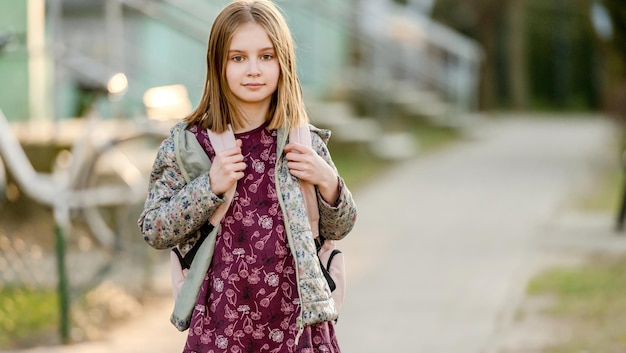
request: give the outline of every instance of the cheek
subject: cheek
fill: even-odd
[[[226,78],[227,78],[226,86],[230,92],[235,92],[237,89],[239,85],[238,85],[236,80],[232,79],[227,76]]]
[[[239,78],[239,75],[236,67],[231,65],[228,65],[226,69],[226,78],[228,86],[232,86],[236,84]]]
[[[272,80],[275,84],[277,84],[280,76],[280,71],[279,64],[277,63],[273,64],[272,64],[268,72],[270,76],[271,74]]]

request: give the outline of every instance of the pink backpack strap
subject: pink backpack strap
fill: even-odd
[[[319,211],[316,192],[313,184],[300,180],[300,184],[304,199],[308,217],[311,227],[313,238],[317,238],[319,235]],[[291,127],[289,134],[289,138],[290,142],[298,143],[305,146],[312,147],[311,133],[308,124],[304,124],[297,127]]]
[[[208,136],[212,146],[216,154],[225,150],[236,147],[236,140],[234,134],[230,125],[225,132],[218,134],[209,129],[207,129]],[[235,182],[232,187],[225,192],[226,201],[213,213],[209,219],[209,221],[212,225],[217,226],[228,210],[235,193],[237,184]]]
[[[311,227],[313,238],[319,237],[319,211],[316,192],[313,184],[300,180],[301,190],[302,190],[308,217]],[[210,141],[216,153],[231,148],[236,147],[236,140],[233,132],[230,126],[224,133],[218,134],[209,129],[207,130]],[[302,125],[290,128],[289,137],[290,142],[298,143],[308,147],[312,147],[311,133],[308,124],[302,124]],[[236,184],[226,192],[226,202],[219,207],[209,219],[211,224],[218,225],[230,206],[230,203],[233,198],[236,188]]]

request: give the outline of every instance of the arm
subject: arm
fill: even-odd
[[[291,174],[302,180],[306,181],[315,185],[317,191],[318,205],[320,213],[320,234],[327,239],[337,240],[345,237],[353,227],[356,220],[356,206],[351,194],[343,180],[339,175],[325,143],[319,135],[312,133],[312,148],[294,143],[289,144],[284,148]]]
[[[325,197],[320,186],[316,187],[318,194],[318,202],[320,214],[320,235],[327,239],[335,240],[339,240],[346,236],[352,229],[356,221],[357,215],[356,204],[351,193],[338,172],[326,145],[320,137],[316,134],[312,132],[312,142],[313,148],[332,169],[337,182],[335,190],[337,196],[334,203],[327,202],[327,200],[333,200]]]
[[[214,211],[224,200],[211,191],[208,173],[203,173],[187,184],[176,161],[173,137],[169,137],[162,143],[154,162],[150,179],[148,195],[141,215],[138,224],[146,242],[153,247],[159,249],[166,249],[181,243],[193,235],[195,231],[203,225]]]

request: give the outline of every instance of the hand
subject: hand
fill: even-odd
[[[338,181],[336,173],[330,165],[310,147],[295,143],[289,143],[284,149],[288,161],[287,165],[292,175],[302,180],[318,186],[324,200],[330,203],[334,203],[338,196]]]
[[[243,178],[246,165],[241,150],[242,141],[238,139],[236,147],[228,149],[216,154],[209,171],[210,182],[212,191],[217,195],[223,194],[233,186],[239,179]]]

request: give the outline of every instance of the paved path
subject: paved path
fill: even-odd
[[[408,162],[388,172],[377,181],[355,193],[359,208],[359,220],[353,233],[340,244],[348,260],[349,284],[346,302],[337,329],[343,353],[415,352],[420,353],[489,353],[494,351],[495,338],[510,317],[537,254],[537,245],[545,227],[563,208],[568,199],[583,183],[598,156],[606,153],[610,129],[606,123],[598,119],[557,119],[543,120],[515,118],[480,123],[474,130],[473,138],[454,147]],[[185,338],[184,334],[178,334],[168,321],[172,302],[165,300],[145,313],[142,318],[112,332],[110,339],[103,342],[66,347],[33,349],[28,352],[75,353],[123,352],[150,353],[179,352]]]
[[[559,210],[585,178],[597,155],[607,152],[608,127],[599,120],[533,120],[515,119],[480,125],[473,140],[442,152],[413,161],[393,171],[357,195],[360,217],[356,230],[342,246],[354,269],[342,318],[338,326],[343,350],[348,353],[412,352],[425,353],[480,353],[489,351],[498,326],[505,323],[531,269],[539,231]]]

